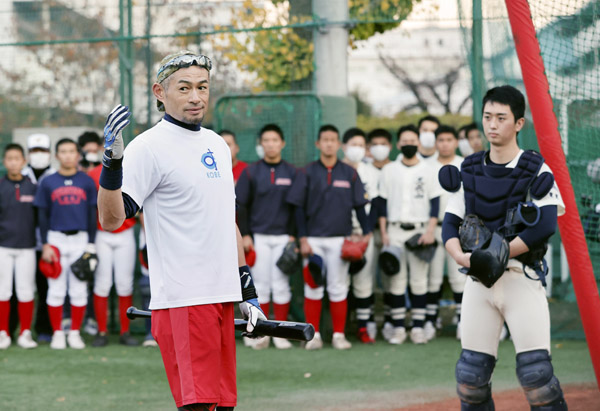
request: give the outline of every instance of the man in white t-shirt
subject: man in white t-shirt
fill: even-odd
[[[153,127],[135,138],[123,153],[122,129],[128,124],[128,107],[117,106],[109,116],[104,130],[106,151],[104,155],[99,194],[99,217],[104,230],[111,231],[120,227],[125,218],[133,216],[143,205],[151,292],[152,333],[160,348],[171,390],[177,406],[183,410],[232,410],[237,401],[233,302],[244,300],[239,307],[248,320],[247,332],[251,334],[258,318],[266,319],[260,309],[250,271],[245,262],[241,236],[235,222],[235,198],[230,149],[219,135],[200,126],[208,106],[211,61],[208,57],[183,50],[162,59],[153,89],[159,111],[165,111],[165,117]]]

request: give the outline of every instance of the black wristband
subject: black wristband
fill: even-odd
[[[253,282],[253,279],[251,275],[249,266],[245,265],[246,266],[239,267],[239,272],[241,284],[242,296],[243,302],[251,299],[258,298],[257,292]]]

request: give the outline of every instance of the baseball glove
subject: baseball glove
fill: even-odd
[[[300,261],[299,256],[297,249],[296,243],[294,241],[290,241],[285,247],[282,254],[277,261],[276,265],[284,274],[291,275],[298,270]]]
[[[419,244],[418,242],[422,235],[423,234],[416,234],[404,243],[406,248],[416,255],[420,260],[427,262],[431,261],[435,253],[437,245],[437,241],[435,241],[431,244]]]
[[[459,229],[459,238],[462,249],[465,252],[471,252],[486,246],[492,236],[490,230],[486,227],[481,219],[475,215],[469,213],[464,219]]]
[[[356,261],[352,261],[349,266],[349,274],[352,275],[358,274],[364,267],[365,266],[367,261],[365,257],[363,256],[360,260]]]
[[[343,243],[341,251],[341,258],[346,261],[351,262],[356,262],[361,260],[368,246],[368,242],[357,241],[353,241],[347,238],[346,238]]]
[[[506,269],[509,258],[509,246],[508,242],[503,236],[496,232],[494,232],[488,246],[473,251],[470,258],[470,269],[463,269],[466,273],[479,281],[488,288],[491,288],[495,283],[503,274]]]
[[[71,265],[71,269],[76,278],[82,281],[89,281],[93,280],[95,271],[98,264],[98,259],[96,254],[86,251],[83,255],[72,264]]]

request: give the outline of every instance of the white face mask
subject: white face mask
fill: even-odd
[[[34,169],[44,169],[48,167],[50,163],[50,153],[42,152],[29,153],[29,160],[30,166]]]
[[[263,145],[256,145],[255,148],[257,156],[261,159],[263,159],[265,154],[264,149],[262,146]]]
[[[376,161],[383,161],[388,158],[390,151],[391,150],[389,146],[381,144],[377,144],[379,145],[374,145],[370,147],[370,151],[373,157]]]
[[[458,143],[458,146],[461,153],[464,157],[471,155],[474,152],[467,139],[466,138],[464,139],[460,139]]]
[[[435,145],[435,134],[432,132],[421,132],[419,137],[420,141],[421,144],[423,148],[433,148]]]
[[[357,163],[361,161],[365,156],[366,151],[364,147],[354,146],[348,146],[345,151],[345,155],[348,160],[353,163]]]

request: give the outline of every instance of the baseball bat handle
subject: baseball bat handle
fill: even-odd
[[[301,341],[310,341],[314,336],[315,330],[312,324],[295,322],[266,320],[258,320],[258,321],[253,333],[262,336],[269,336]],[[142,318],[151,318],[151,311],[140,310],[132,306],[127,309],[127,316],[129,319]],[[235,319],[235,330],[245,332],[248,321],[240,319]]]

